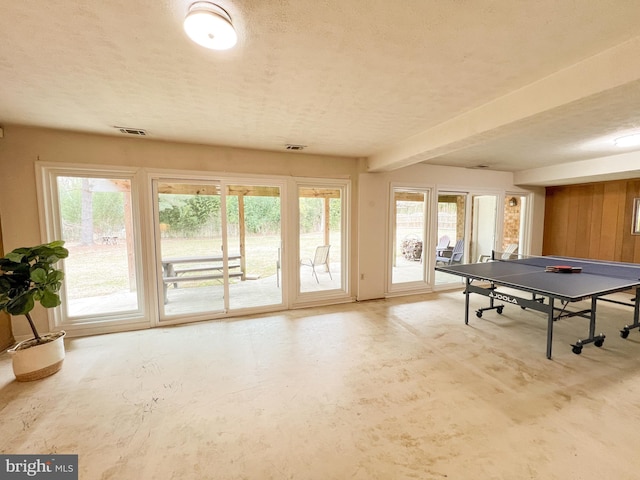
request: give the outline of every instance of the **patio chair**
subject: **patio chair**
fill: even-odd
[[[517,243],[513,243],[508,245],[502,253],[500,257],[501,261],[502,260],[518,259],[518,249],[519,245]],[[478,263],[492,261],[492,255],[488,255],[484,254],[479,257]]]
[[[517,258],[518,258],[517,254],[518,250],[518,245],[517,243],[513,243],[508,245],[507,245],[501,257],[501,259],[506,260]]]
[[[313,259],[309,259],[301,260],[301,265],[308,266],[312,268],[312,273],[318,284],[319,281],[316,270],[316,267],[323,265],[325,265],[326,270],[329,274],[330,278],[332,278],[329,266],[329,255],[330,245],[317,246]]]
[[[441,256],[442,256],[443,252],[444,252],[450,248],[449,246],[450,244],[450,240],[449,236],[445,235],[443,235],[439,240],[437,245],[436,248],[436,257]]]
[[[463,258],[464,252],[464,239],[462,239],[457,241],[453,249],[454,250],[447,250],[443,251],[441,255],[436,256],[436,262],[441,262],[447,264],[461,263]]]

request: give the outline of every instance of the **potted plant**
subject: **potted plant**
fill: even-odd
[[[9,351],[13,358],[13,370],[18,381],[28,381],[40,379],[53,374],[60,370],[65,356],[63,339],[65,335],[64,331],[40,335],[30,315],[37,302],[46,308],[52,308],[62,304],[59,293],[65,273],[54,266],[59,260],[67,257],[69,253],[64,246],[64,241],[55,241],[50,243],[29,247],[17,248],[0,259],[0,309],[12,315],[25,315],[35,338],[20,342]]]

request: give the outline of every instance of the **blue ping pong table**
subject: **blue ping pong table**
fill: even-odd
[[[489,297],[489,307],[478,309],[475,315],[480,318],[484,311],[495,309],[500,315],[506,304],[517,305],[523,309],[527,308],[547,314],[547,358],[551,359],[552,349],[553,323],[560,318],[577,316],[589,319],[589,336],[572,344],[574,354],[580,354],[585,344],[592,343],[598,347],[603,346],[605,334],[595,335],[597,300],[606,301],[630,306],[634,308],[633,323],[624,327],[620,332],[621,338],[627,338],[630,330],[640,326],[639,320],[640,304],[640,264],[596,261],[566,257],[549,256],[503,260],[493,260],[488,262],[447,266],[435,266],[436,270],[465,278],[465,324],[469,324],[469,295],[474,293]],[[603,298],[605,295],[635,289],[635,298],[629,303]],[[581,273],[558,273],[545,271],[548,266],[569,266],[581,268]],[[566,308],[570,303],[591,299],[591,308],[567,312]],[[531,293],[530,299],[512,295],[509,291],[499,290],[500,287]],[[472,284],[474,280],[481,281],[483,285]]]

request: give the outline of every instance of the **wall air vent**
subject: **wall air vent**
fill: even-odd
[[[291,144],[286,144],[285,147],[287,150],[291,150],[296,151],[303,150],[306,146],[307,145]]]
[[[118,126],[114,127],[114,128],[118,129],[121,133],[129,135],[138,136],[146,136],[147,134],[146,130],[140,129],[121,127],[116,127]]]

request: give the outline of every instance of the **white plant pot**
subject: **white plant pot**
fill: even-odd
[[[65,331],[43,335],[41,338],[51,340],[39,345],[26,346],[34,339],[22,341],[7,352],[12,356],[13,364],[13,369],[15,376],[18,381],[31,381],[41,379],[51,375],[60,370],[65,356],[64,341]]]

